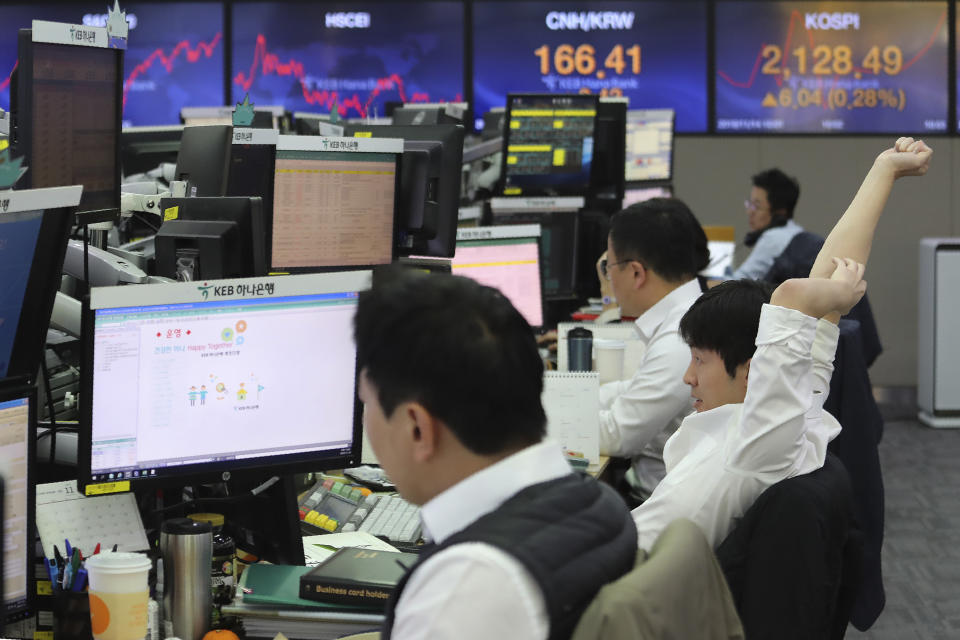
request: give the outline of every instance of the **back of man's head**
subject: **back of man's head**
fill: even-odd
[[[466,448],[476,454],[488,455],[513,451],[540,441],[545,433],[546,418],[541,402],[543,366],[532,330],[524,318],[499,291],[463,277],[439,274],[420,274],[407,269],[389,268],[377,273],[374,289],[361,293],[354,323],[358,368],[377,389],[378,400],[386,416],[390,416],[400,403],[411,401],[419,403],[436,418],[443,422]]]
[[[627,207],[612,217],[609,235],[617,260],[636,260],[668,282],[681,283],[693,278],[708,265],[710,256],[706,236],[699,222],[684,202],[675,198],[654,198]]]
[[[771,214],[780,215],[791,219],[800,194],[800,187],[798,181],[777,168],[770,168],[751,177],[753,186],[763,189],[767,195]]]
[[[735,377],[737,367],[753,357],[762,306],[770,300],[774,286],[763,281],[744,279],[726,281],[710,289],[701,295],[684,315],[680,323],[680,333],[685,342],[692,348],[714,351],[721,356],[726,371],[731,378]]]

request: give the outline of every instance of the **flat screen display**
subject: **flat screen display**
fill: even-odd
[[[327,113],[335,107],[342,118],[385,117],[387,102],[458,102],[463,100],[463,6],[462,2],[430,2],[330,3],[248,2],[232,4],[232,95],[238,103],[247,92],[255,103],[285,105],[288,110]]]
[[[647,2],[473,2],[473,87],[477,130],[483,129],[483,115],[493,107],[505,106],[507,93],[592,93],[604,96],[627,96],[630,100],[629,109],[674,108],[678,132],[706,131],[707,123],[706,83],[707,77],[707,45],[706,2],[680,1]]]
[[[720,133],[941,133],[947,130],[948,92],[948,2],[750,2],[718,2],[716,6],[716,130]]]
[[[124,63],[124,99],[123,126],[179,124],[179,111],[182,106],[222,104],[224,64],[223,53],[223,5],[218,2],[123,3],[130,29]],[[99,26],[105,26],[108,13],[87,11],[94,5],[32,3],[0,5],[0,108],[10,110],[9,84],[11,74],[17,63],[17,30],[30,27],[33,19]]]
[[[515,237],[464,238],[458,239],[455,256],[452,262],[452,274],[470,278],[484,285],[498,289],[524,317],[532,327],[543,326],[543,294],[540,261],[539,238],[535,236],[523,237],[520,230]],[[531,226],[521,227],[506,228],[509,236],[513,230],[531,229]],[[503,229],[503,227],[486,227],[484,231]]]

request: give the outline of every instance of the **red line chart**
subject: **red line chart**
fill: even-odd
[[[18,65],[18,61],[16,61],[13,67],[7,77],[1,80],[0,81],[0,91],[6,90],[9,87],[13,73],[16,71]]]
[[[424,92],[414,92],[408,96],[401,76],[394,74],[376,80],[376,85],[364,100],[356,93],[349,96],[341,95],[336,91],[311,89],[306,83],[306,74],[303,63],[293,58],[283,61],[278,56],[268,50],[266,38],[263,34],[257,34],[253,58],[248,72],[240,71],[233,77],[233,84],[248,92],[258,76],[278,75],[282,77],[291,76],[299,82],[304,99],[308,104],[320,106],[329,110],[337,103],[339,116],[347,116],[351,108],[361,117],[366,117],[374,100],[382,93],[396,90],[402,102],[430,102],[430,95]]]
[[[763,51],[767,43],[762,43],[758,52],[749,78],[745,81],[737,81],[725,72],[718,69],[717,74],[732,86],[739,88],[751,88],[756,79],[763,55]],[[947,18],[947,11],[944,10],[926,44],[909,60],[903,63],[901,72],[909,68],[927,54],[934,43]],[[803,16],[797,11],[792,11],[785,41],[782,49],[784,53],[780,67],[781,73],[777,74],[774,79],[778,87],[782,86],[783,80],[783,71],[786,65],[787,54],[790,50],[790,46],[795,24],[798,20],[802,20]],[[804,27],[808,40],[810,48],[814,47],[813,30]],[[853,71],[863,74],[873,74],[872,70],[854,66]],[[835,75],[834,81],[838,80]]]
[[[125,107],[130,88],[135,80],[141,75],[145,73],[156,63],[162,65],[168,74],[173,72],[174,63],[182,53],[188,63],[197,63],[202,57],[207,58],[211,57],[222,38],[222,34],[218,32],[209,42],[198,42],[196,46],[192,48],[189,41],[184,40],[177,43],[168,55],[162,48],[157,48],[146,58],[131,69],[123,84],[123,103]]]

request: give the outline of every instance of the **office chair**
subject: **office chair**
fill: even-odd
[[[764,491],[717,550],[716,554],[727,580],[747,637],[751,640],[828,638],[832,640],[843,638],[860,582],[862,535],[854,523],[853,495],[846,469],[836,457],[828,453],[824,467],[811,473],[783,480]]]

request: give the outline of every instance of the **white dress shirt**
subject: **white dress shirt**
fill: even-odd
[[[392,637],[398,640],[455,638],[461,640],[498,638],[547,639],[549,632],[549,620],[543,595],[533,577],[516,559],[497,548],[484,543],[464,543],[452,546],[437,553],[424,562],[411,577],[402,593],[396,608]],[[427,502],[420,510],[424,528],[438,545],[483,516],[495,510],[515,494],[530,486],[570,475],[571,469],[557,443],[545,441],[520,451],[468,477]]]
[[[664,476],[663,450],[665,443],[692,409],[692,400],[688,386],[681,380],[690,362],[690,350],[678,333],[680,320],[701,293],[699,282],[695,278],[675,289],[640,316],[634,323],[645,349],[642,360],[630,380],[613,382],[603,385],[600,392],[600,452],[605,455],[631,457],[635,487],[641,495],[648,496]]]
[[[719,545],[763,490],[781,480],[813,471],[823,466],[828,443],[840,432],[840,424],[822,408],[827,396],[839,332],[837,326],[824,320],[818,321],[798,311],[767,304],[763,307],[757,339],[757,348],[750,365],[745,402],[726,405],[686,417],[663,451],[668,473],[650,498],[632,512],[637,527],[639,548],[649,549],[660,532],[672,521],[682,516],[697,522],[714,548]]]
[[[759,279],[765,278],[775,260],[786,248],[795,235],[801,233],[804,229],[789,218],[785,225],[777,227],[770,227],[761,234],[748,257],[732,274],[732,279],[740,279],[744,278]]]

